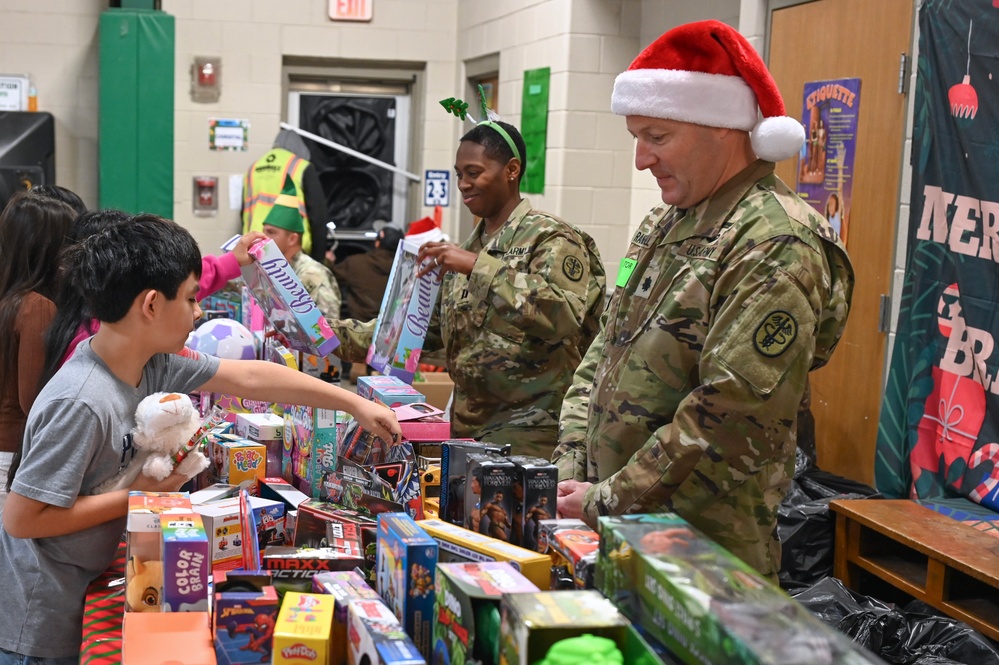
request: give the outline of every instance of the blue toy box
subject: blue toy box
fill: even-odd
[[[398,618],[424,657],[429,660],[432,652],[435,596],[435,580],[438,551],[437,541],[424,532],[410,516],[404,513],[383,513],[378,516],[377,563],[377,589],[386,604]]]

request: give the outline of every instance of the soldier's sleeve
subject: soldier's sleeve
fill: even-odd
[[[341,310],[341,299],[338,284],[330,271],[323,266],[317,268],[302,278],[303,284],[322,314],[327,318],[339,318]]]
[[[589,258],[584,244],[568,228],[554,232],[537,244],[530,259],[529,272],[520,272],[510,267],[501,259],[482,252],[478,257],[469,279],[468,287],[471,295],[481,302],[490,305],[503,320],[531,336],[540,338],[550,343],[556,343],[579,331],[586,311],[587,290],[589,286]]]
[[[326,318],[341,344],[333,352],[339,359],[349,362],[365,362],[373,336],[377,319],[366,322],[348,319],[343,320],[339,319]]]
[[[823,300],[822,261],[810,247],[792,239],[784,238],[759,244],[734,260],[712,293],[713,325],[708,333],[698,365],[700,384],[682,400],[672,421],[657,430],[619,472],[588,489],[583,502],[587,521],[594,522],[600,514],[638,513],[672,510],[694,515],[745,483],[758,483],[760,504],[764,502],[763,491],[773,480],[758,476],[770,463],[793,458],[795,444],[790,435],[814,353],[816,325]]]
[[[559,443],[552,455],[552,461],[559,469],[559,481],[571,479],[582,481],[587,480],[587,465],[586,438],[590,396],[595,370],[601,356],[604,345],[603,325],[574,373],[573,380],[563,400],[559,424]]]

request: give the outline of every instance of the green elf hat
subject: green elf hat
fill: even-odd
[[[276,199],[272,208],[262,224],[278,227],[296,233],[304,233],[305,229],[303,219],[301,215],[295,186],[290,177],[286,175],[284,187]]]

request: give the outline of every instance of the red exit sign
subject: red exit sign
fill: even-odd
[[[342,21],[370,21],[372,18],[373,4],[374,0],[329,0],[329,16],[331,20]]]

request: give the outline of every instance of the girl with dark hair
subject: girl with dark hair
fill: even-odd
[[[475,438],[497,444],[512,444],[512,452],[549,458],[557,441],[557,424],[563,398],[582,355],[597,332],[605,294],[604,269],[593,239],[579,229],[550,214],[533,208],[519,193],[527,149],[517,128],[504,122],[488,121],[480,123],[461,138],[454,163],[457,185],[465,205],[480,221],[464,244],[428,242],[419,250],[424,274],[439,268],[442,280],[440,295],[427,334],[422,353],[444,349],[447,368],[455,383],[451,419],[451,436]],[[363,361],[373,332],[374,322],[332,321],[333,328],[342,344],[334,353],[353,361]]]
[[[58,256],[76,212],[66,203],[29,191],[15,195],[0,215],[0,478],[0,512],[6,499],[7,474],[15,455],[19,451],[27,415],[38,392],[44,357],[42,335],[52,320],[56,310],[53,299],[57,290]]]

